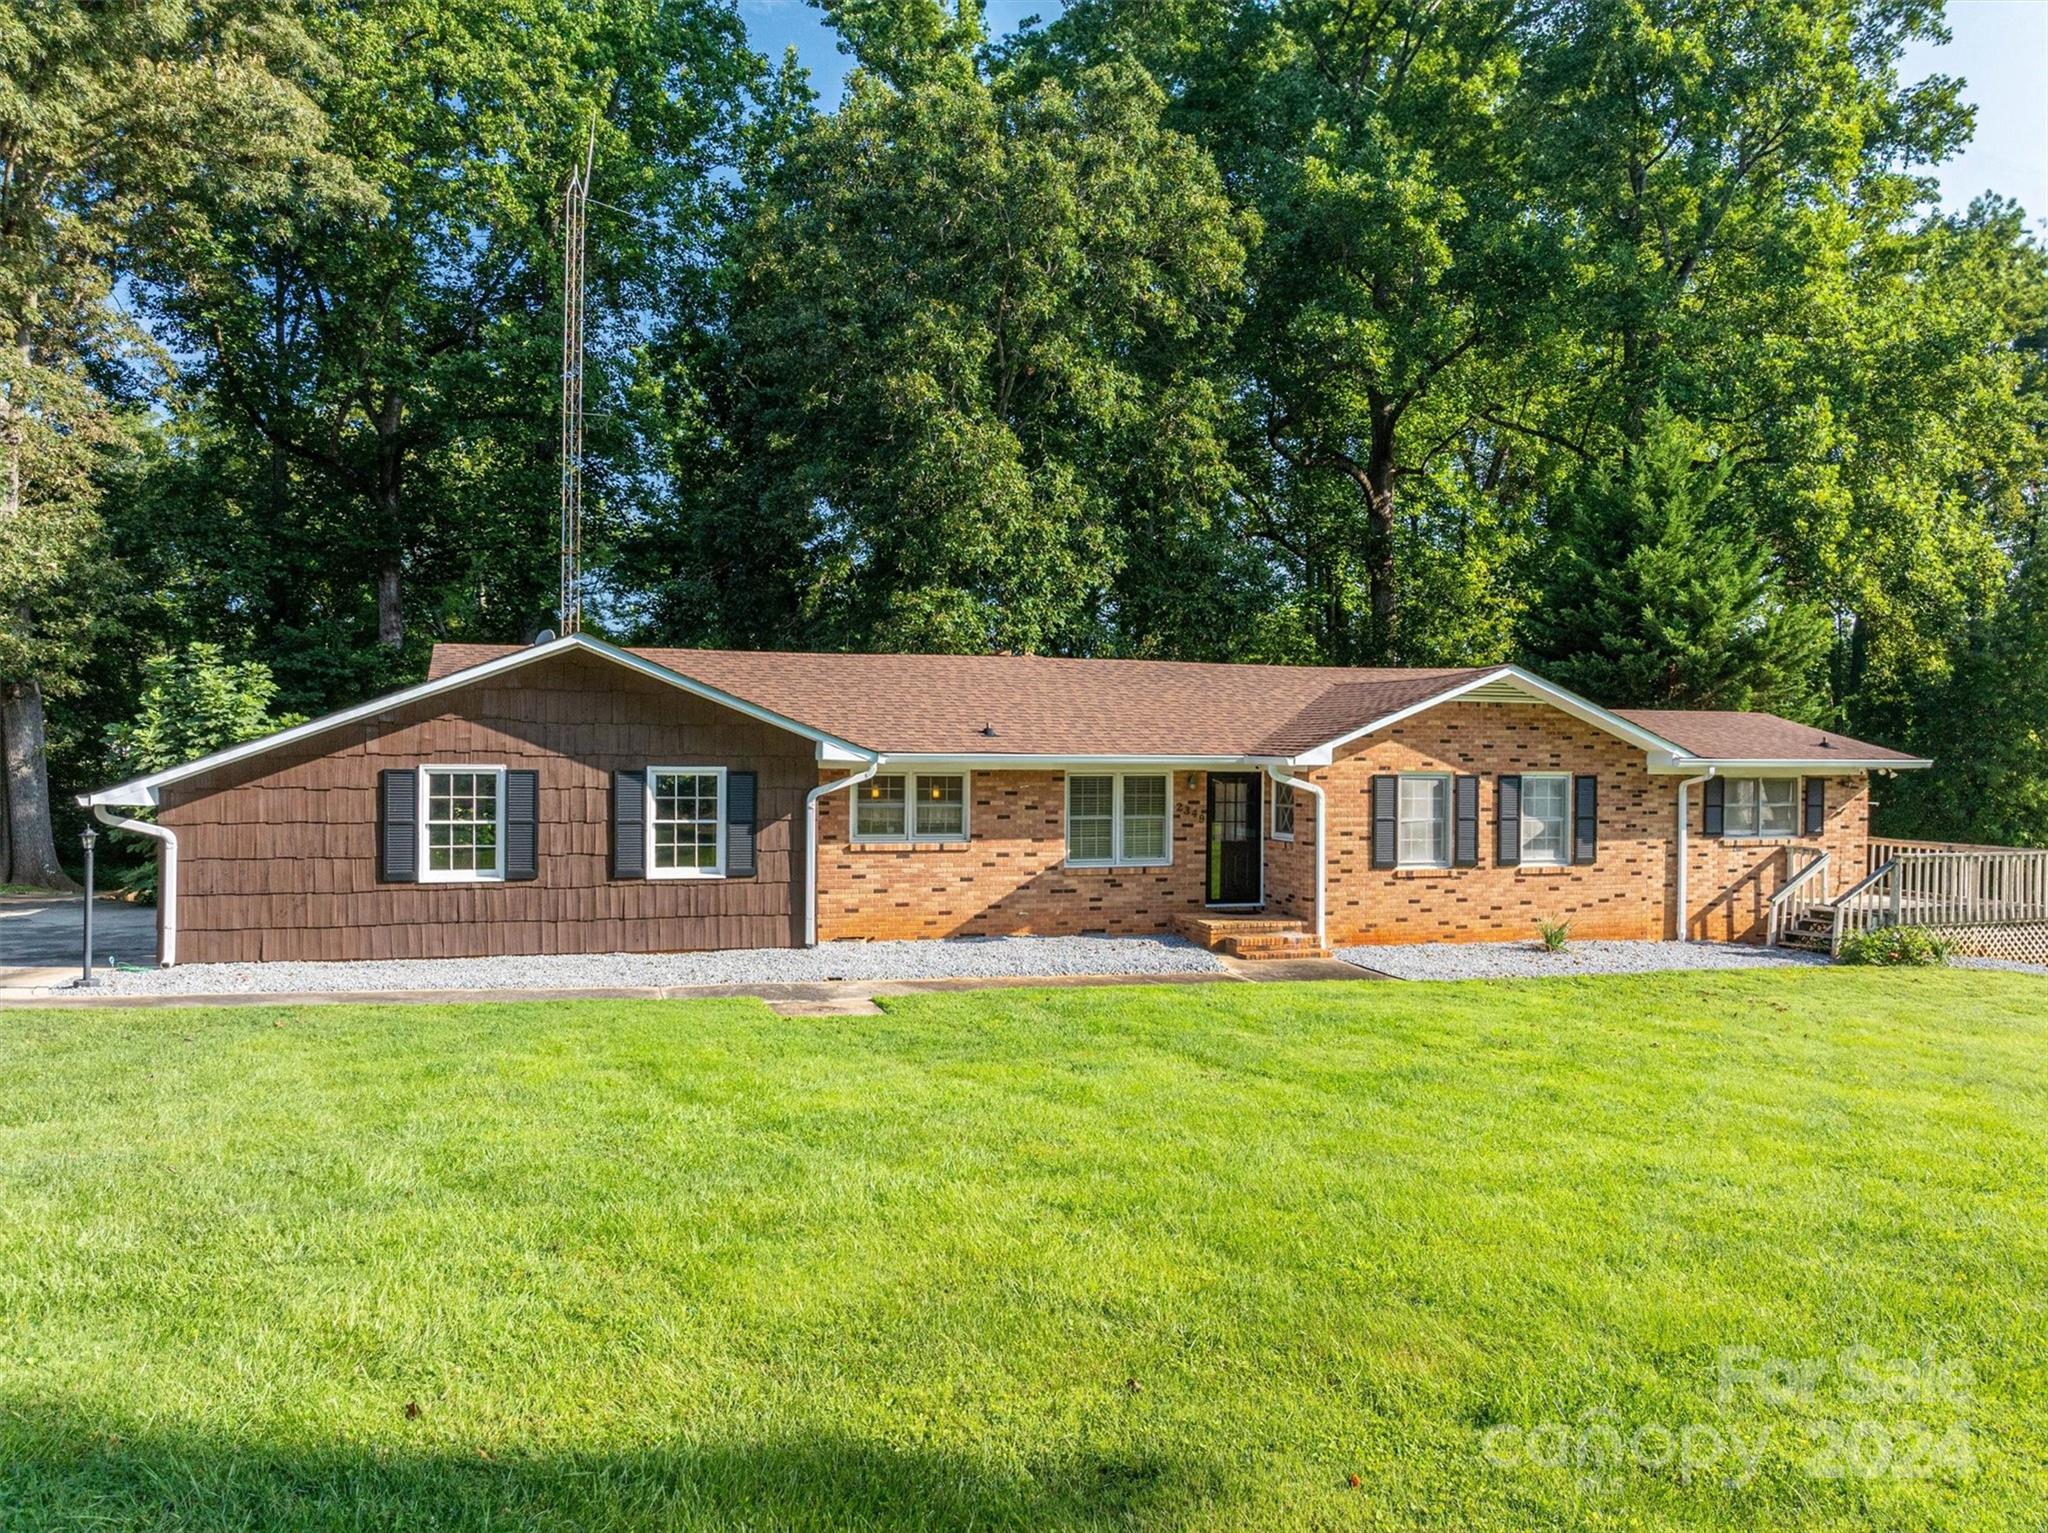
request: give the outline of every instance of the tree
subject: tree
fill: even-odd
[[[1619,467],[1593,469],[1565,508],[1545,587],[1528,615],[1531,658],[1551,678],[1609,706],[1756,709],[1812,720],[1826,712],[1824,660],[1833,634],[1824,610],[1792,600],[1728,489],[1730,466],[1704,435],[1660,405],[1645,417],[1643,440]]]
[[[839,15],[859,62],[839,110],[802,120],[767,173],[730,257],[729,348],[714,409],[737,460],[720,502],[674,532],[665,565],[703,560],[724,636],[746,643],[1069,652],[1214,643],[1218,613],[1251,580],[1217,524],[1230,489],[1225,405],[1214,367],[1234,318],[1247,224],[1231,213],[1212,167],[1187,139],[1160,127],[1161,96],[1138,71],[1111,65],[1033,87],[976,69],[973,14],[881,7]]]
[[[0,720],[6,769],[0,879],[68,887],[56,856],[47,775],[45,699],[69,686],[95,620],[93,597],[115,583],[101,560],[95,475],[105,456],[120,452],[129,424],[110,397],[138,387],[132,364],[148,355],[147,339],[108,301],[125,260],[180,236],[199,187],[226,197],[255,194],[292,168],[316,180],[327,172],[317,147],[320,124],[295,80],[310,54],[288,8],[260,0],[148,0],[124,6],[21,6],[0,25],[0,312],[0,595]]]
[[[548,621],[553,607],[561,184],[595,134],[600,205],[591,220],[593,445],[601,481],[609,447],[607,362],[618,372],[668,308],[671,291],[698,281],[696,254],[727,193],[718,179],[746,88],[760,69],[728,0],[360,0],[311,13],[334,64],[315,83],[337,149],[380,195],[368,202],[297,183],[279,197],[210,206],[208,225],[151,271],[153,311],[198,362],[186,373],[184,441],[207,447],[206,491],[224,479],[263,532],[244,597],[273,603],[277,625],[352,656],[344,692],[372,690],[418,658],[419,636],[436,630],[523,640]],[[313,578],[269,586],[267,563],[311,568]]]

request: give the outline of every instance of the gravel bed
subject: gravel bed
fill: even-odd
[[[1963,968],[2006,971],[2048,976],[2048,965],[2033,964],[2019,961],[1969,956],[1957,956],[1949,959],[1951,966]]]
[[[938,940],[834,943],[810,949],[759,949],[677,954],[568,955],[466,959],[182,965],[166,970],[114,972],[103,980],[110,993],[191,995],[430,990],[565,990],[866,980],[1142,975],[1221,971],[1225,967],[1213,954],[1180,938],[993,937]]]
[[[1489,979],[1642,973],[1684,970],[1746,970],[1779,966],[1826,965],[1825,956],[1752,946],[1664,941],[1586,941],[1573,941],[1561,952],[1549,952],[1539,942],[1485,943],[1445,943],[1343,948],[1335,952],[1340,959],[1404,980]]]

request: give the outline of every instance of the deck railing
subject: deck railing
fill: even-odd
[[[1793,929],[1808,912],[1825,901],[1831,853],[1817,847],[1795,846],[1786,848],[1787,879],[1772,898],[1769,905],[1767,943],[1775,947],[1784,934]]]
[[[1896,923],[1937,927],[1970,927],[2048,922],[2048,850],[1883,839],[1870,842],[1870,865],[1873,871],[1895,862],[1897,869]]]

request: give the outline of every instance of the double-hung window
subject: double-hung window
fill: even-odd
[[[649,767],[647,774],[648,876],[652,878],[707,878],[723,876],[725,859],[724,768],[680,766]]]
[[[1725,791],[1724,834],[1732,836],[1792,837],[1798,830],[1798,783],[1795,778],[1729,778]]]
[[[1067,863],[1082,866],[1165,866],[1171,862],[1171,797],[1169,773],[1095,774],[1069,774],[1067,778]]]
[[[420,840],[426,852],[418,874],[420,881],[467,882],[497,881],[503,878],[504,767],[498,766],[421,767]]]
[[[963,773],[923,773],[915,774],[880,774],[857,785],[853,790],[853,839],[857,842],[958,841],[968,840],[967,776]]]
[[[1451,863],[1450,816],[1450,776],[1437,774],[1409,774],[1400,776],[1398,791],[1398,864],[1404,867],[1448,868]]]
[[[1569,862],[1570,778],[1564,774],[1524,774],[1521,778],[1520,818],[1520,859],[1523,865],[1562,866]]]
[[[1272,835],[1275,840],[1292,841],[1294,836],[1295,790],[1291,783],[1278,783],[1274,785],[1272,807]]]

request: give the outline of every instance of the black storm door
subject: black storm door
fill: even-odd
[[[1211,773],[1208,778],[1207,902],[1215,905],[1256,904],[1260,898],[1260,773]]]

